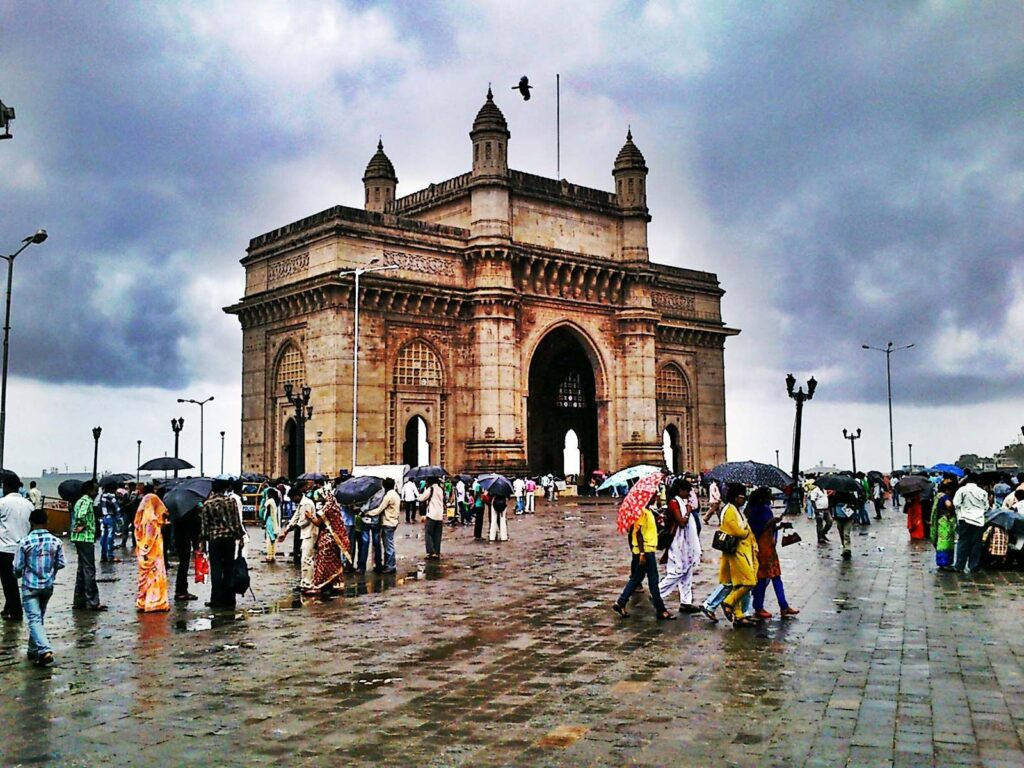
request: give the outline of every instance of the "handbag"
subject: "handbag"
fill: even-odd
[[[203,551],[197,550],[194,555],[194,560],[193,564],[195,577],[195,583],[204,583],[210,571],[209,559]]]
[[[237,556],[234,562],[232,586],[236,595],[244,595],[250,588],[250,578],[249,571],[246,559],[241,555],[241,547],[239,547]]]
[[[740,539],[739,537],[727,534],[719,529],[714,532],[712,543],[712,548],[720,551],[724,554],[734,554],[738,546]]]
[[[781,539],[781,546],[785,547],[795,543],[799,543],[802,539],[798,533],[793,531],[783,535]]]

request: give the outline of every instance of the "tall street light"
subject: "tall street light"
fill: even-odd
[[[175,459],[179,458],[179,436],[184,424],[184,418],[182,417],[171,419],[171,428],[175,435],[174,452],[174,457]],[[174,477],[178,477],[178,470],[174,469]]]
[[[780,462],[780,453],[779,449],[775,449],[776,461],[776,466],[781,469]]]
[[[96,480],[98,476],[97,472],[98,468],[98,443],[103,429],[99,426],[92,428],[92,433],[94,440],[94,459],[92,479]]]
[[[791,373],[786,376],[787,394],[796,402],[796,412],[794,432],[794,441],[792,475],[794,486],[788,500],[788,513],[793,514],[799,514],[801,507],[801,491],[798,480],[802,423],[802,413],[804,402],[811,400],[818,384],[813,376],[807,381],[807,391],[805,392],[803,387],[796,389],[796,379]]]
[[[0,383],[0,467],[4,467],[4,454],[6,419],[6,402],[8,371],[8,358],[12,291],[13,269],[15,258],[30,245],[44,242],[48,236],[46,230],[40,229],[34,234],[23,239],[21,247],[14,253],[10,255],[0,255],[8,264],[6,299],[2,363],[2,383]]]
[[[912,443],[908,443],[908,451],[909,455],[908,459],[909,461],[908,468],[911,473],[913,473],[912,448]]]
[[[286,382],[284,386],[285,395],[289,402],[296,410],[296,428],[294,440],[298,443],[296,456],[295,477],[298,477],[305,473],[305,422],[312,418],[313,406],[309,405],[311,389],[308,385],[303,385],[298,393],[295,393],[292,382]]]
[[[894,473],[894,447],[893,428],[892,405],[891,370],[891,363],[890,361],[892,352],[908,349],[914,347],[914,343],[899,347],[895,347],[893,342],[889,341],[885,348],[876,347],[865,344],[862,344],[862,349],[867,350],[879,351],[885,353],[886,357],[887,390],[888,396],[888,407],[890,442],[890,471]]]
[[[204,405],[214,400],[214,396],[210,396],[204,400],[200,401],[193,399],[186,399],[178,398],[178,403],[189,403],[198,405],[200,407],[201,417],[200,448],[200,476],[205,476],[204,469]]]
[[[142,441],[140,438],[137,442],[137,466],[136,483],[138,484],[140,481],[140,471],[139,467],[141,466],[141,447]]]
[[[358,388],[359,320],[360,307],[359,284],[362,274],[399,269],[398,265],[383,265],[378,267],[368,266],[339,272],[339,277],[354,276],[354,311],[353,366],[352,445],[352,472],[354,472],[357,465]],[[369,261],[370,266],[380,261],[379,256]]]
[[[220,473],[223,475],[224,471],[224,460],[225,438],[225,431],[220,431],[221,443]]]
[[[853,472],[856,474],[857,470],[855,448],[855,441],[861,437],[861,428],[857,428],[856,433],[848,432],[844,427],[843,432],[843,437],[850,441],[851,447],[852,462]]]
[[[316,462],[316,472],[321,473],[322,440],[323,431],[317,431],[316,436],[317,451]]]

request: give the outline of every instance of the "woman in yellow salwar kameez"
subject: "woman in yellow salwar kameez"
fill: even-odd
[[[139,504],[134,523],[139,571],[138,593],[136,603],[137,610],[145,612],[169,611],[168,586],[162,532],[162,527],[168,523],[168,511],[161,499],[154,493],[152,487],[148,486],[145,494]],[[182,563],[180,567],[187,568],[189,563]]]
[[[742,600],[757,583],[757,572],[758,564],[756,539],[741,509],[746,497],[746,488],[739,484],[730,484],[727,490],[726,499],[727,504],[721,513],[720,530],[724,533],[739,538],[735,551],[729,554],[722,552],[719,576],[720,584],[731,584],[732,588],[722,604],[726,617],[738,625],[747,625],[757,623],[754,617],[745,617],[742,608]]]

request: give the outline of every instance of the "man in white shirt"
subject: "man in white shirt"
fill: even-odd
[[[977,484],[975,475],[969,473],[964,479],[960,488],[954,496],[953,501],[957,518],[957,538],[954,565],[955,571],[969,574],[979,569],[982,547],[982,538],[985,522],[985,512],[990,508],[990,497],[988,489]]]
[[[458,520],[460,524],[465,525],[469,520],[469,516],[467,507],[466,496],[467,489],[464,481],[460,477],[455,484],[455,495]]]
[[[406,524],[416,522],[416,517],[419,492],[416,484],[411,478],[406,480],[402,487],[401,494],[402,503],[404,508]]]
[[[225,495],[231,499],[237,508],[240,524],[244,533],[241,543],[241,548],[240,553],[242,557],[247,558],[247,546],[249,541],[249,537],[246,531],[243,513],[243,503],[241,497],[238,492],[242,489],[242,484],[240,480],[232,484],[230,491]]]
[[[425,536],[426,558],[431,559],[440,559],[441,543],[444,524],[445,506],[443,490],[436,478],[429,478],[423,493],[418,495],[418,501],[423,503],[423,515],[425,523]]]
[[[33,509],[43,509],[43,496],[40,490],[38,489],[36,481],[31,481],[28,493],[28,500],[32,503]]]
[[[523,478],[517,477],[513,482],[513,494],[516,504],[515,515],[522,515],[525,510],[524,504],[525,482]]]
[[[32,502],[20,495],[21,480],[13,472],[7,472],[2,476],[3,497],[0,501],[0,579],[5,600],[5,605],[0,615],[4,620],[15,621],[23,621],[23,611],[17,579],[14,573],[14,562],[18,542],[29,534],[31,527],[29,519],[33,509]]]
[[[721,495],[717,481],[711,480],[708,488],[709,500],[709,505],[706,513],[703,518],[704,523],[709,523],[711,518],[717,515],[721,523]]]
[[[382,569],[374,568],[375,572],[386,573],[396,573],[396,556],[394,542],[395,531],[399,523],[400,501],[399,495],[395,489],[395,481],[391,478],[386,478],[382,481],[385,494],[379,506],[375,509],[365,514],[369,516],[381,516],[380,530],[383,547],[384,561]]]
[[[289,491],[290,498],[295,506],[295,510],[291,518],[278,537],[279,542],[285,541],[287,534],[295,527],[300,531],[301,549],[301,567],[300,590],[309,590],[313,588],[313,581],[316,547],[319,529],[315,523],[317,514],[314,502],[303,493],[299,486],[293,486]]]
[[[818,544],[828,543],[827,535],[833,524],[828,495],[822,488],[812,482],[809,484],[810,490],[808,500],[814,511]]]

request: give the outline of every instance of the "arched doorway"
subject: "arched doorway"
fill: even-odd
[[[583,475],[598,467],[598,430],[595,371],[580,339],[572,329],[562,326],[551,331],[538,344],[530,364],[527,415],[529,465],[533,473],[564,473],[568,436],[571,431],[579,458],[578,474]]]
[[[563,452],[563,476],[567,477],[571,475],[579,476],[581,469],[581,456],[579,448],[579,440],[575,430],[569,429],[565,436]]]
[[[674,474],[679,474],[682,470],[680,459],[680,453],[679,434],[675,424],[668,424],[663,432],[663,451],[665,466]]]
[[[299,469],[299,436],[297,423],[294,418],[290,418],[285,422],[284,431],[284,435],[282,471],[289,479],[294,479],[300,474]]]
[[[410,419],[406,425],[402,452],[403,458],[403,463],[412,467],[430,464],[430,444],[428,438],[428,431],[426,421],[418,415]]]

